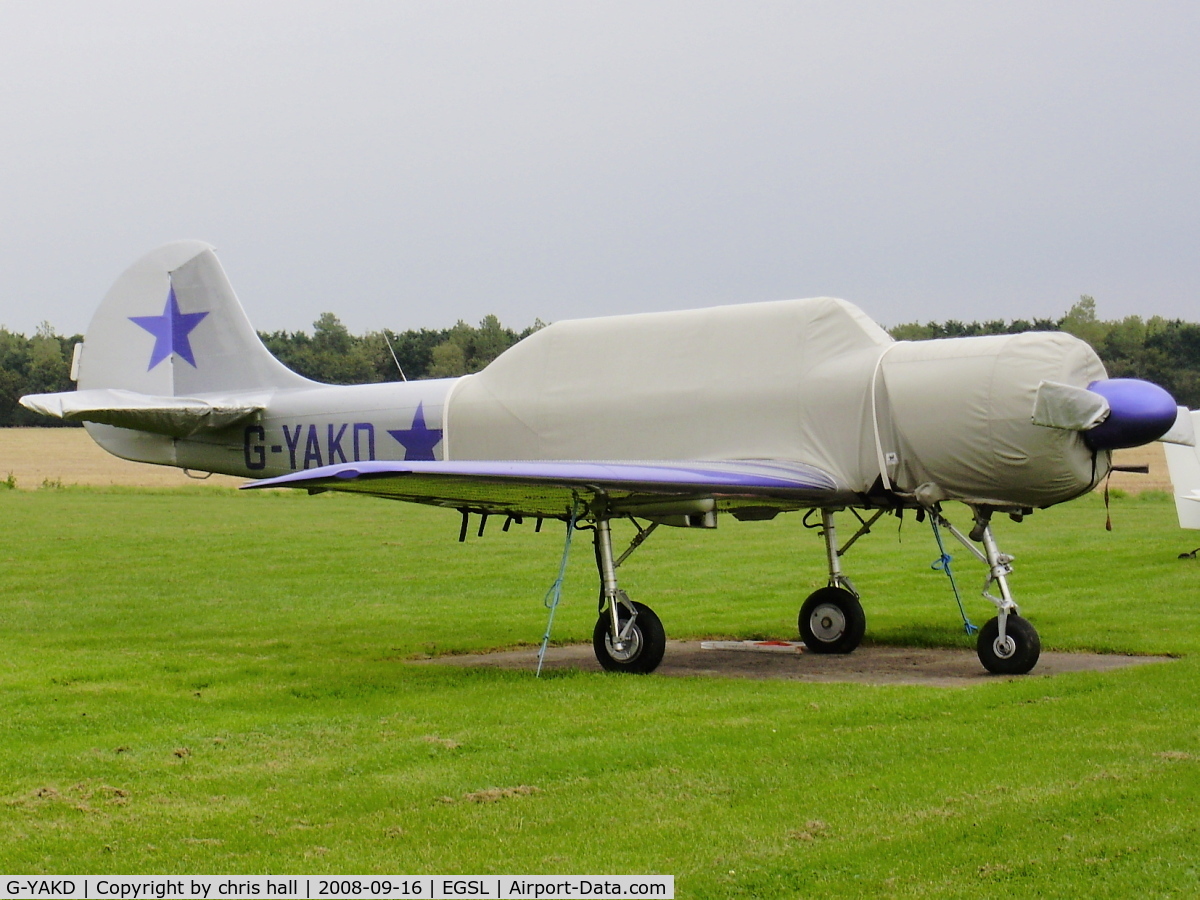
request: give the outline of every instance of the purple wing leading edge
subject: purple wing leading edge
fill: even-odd
[[[611,513],[635,515],[640,511],[669,508],[671,504],[711,501],[711,508],[729,511],[740,518],[766,518],[778,511],[853,501],[857,496],[823,470],[799,462],[771,460],[707,461],[524,461],[465,460],[459,461],[367,461],[326,466],[251,482],[243,487],[250,489],[283,487],[346,491],[451,508],[519,516],[566,518],[578,500],[589,506],[601,501]]]

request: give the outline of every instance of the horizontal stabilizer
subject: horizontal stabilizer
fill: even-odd
[[[119,389],[93,389],[58,393],[28,395],[21,398],[21,405],[38,413],[70,421],[91,422],[155,433],[183,439],[204,430],[219,430],[236,424],[262,411],[266,404],[265,398],[250,397],[202,399],[198,398],[157,396]]]
[[[1088,389],[1049,381],[1043,381],[1038,385],[1032,418],[1033,425],[1079,431],[1088,430],[1095,427],[1106,419],[1110,412],[1110,405],[1106,398]]]

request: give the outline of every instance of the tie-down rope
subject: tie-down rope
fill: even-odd
[[[539,652],[536,677],[540,677],[543,665],[543,661],[550,637],[556,610],[561,600],[562,588],[568,563],[569,555],[578,514],[581,505],[578,496],[574,496],[571,511],[567,524],[565,542],[557,577],[548,590],[543,600],[544,605],[549,611],[548,621]]]
[[[938,526],[936,514],[930,514],[929,519],[941,556],[931,564],[931,569],[944,571],[949,579],[963,620],[965,633],[969,636],[973,635],[979,631],[978,627],[971,623],[966,613],[957,584],[951,570],[952,557],[946,552]]]

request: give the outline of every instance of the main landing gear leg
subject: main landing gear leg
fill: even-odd
[[[1011,565],[1013,557],[1000,551],[990,527],[991,509],[975,508],[975,525],[969,536],[971,540],[983,544],[983,553],[974,547],[967,539],[944,519],[939,517],[939,523],[947,527],[958,540],[988,566],[989,573],[983,587],[983,596],[997,607],[997,616],[988,621],[980,630],[977,641],[977,654],[984,667],[993,674],[1026,674],[1034,668],[1040,656],[1040,639],[1033,625],[1019,615],[1019,609],[1012,596],[1007,579],[1013,570]],[[991,592],[993,584],[999,588],[999,597]]]
[[[601,586],[599,604],[600,614],[593,633],[593,646],[597,658],[604,670],[643,674],[651,672],[661,663],[665,650],[665,631],[657,615],[646,605],[630,600],[617,583],[616,568],[648,534],[650,529],[640,531],[629,551],[618,560],[614,561],[610,521],[605,518],[597,521],[594,534],[596,558]]]
[[[865,631],[865,617],[857,592],[848,578],[842,573],[833,510],[822,509],[822,536],[825,542],[829,574],[828,586],[817,590],[806,599],[799,612],[798,625],[801,637],[810,652],[845,654],[854,650],[860,643]]]

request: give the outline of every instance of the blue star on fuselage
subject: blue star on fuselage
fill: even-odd
[[[196,364],[189,340],[189,334],[208,314],[208,312],[184,313],[180,311],[174,290],[171,286],[163,313],[158,316],[147,316],[127,317],[133,322],[154,336],[156,340],[147,371],[151,370],[174,352],[195,368]]]
[[[413,420],[411,428],[406,430],[388,430],[389,434],[405,447],[405,460],[419,460],[432,461],[436,459],[432,449],[442,440],[443,429],[431,429],[426,426],[422,403],[418,404]]]

